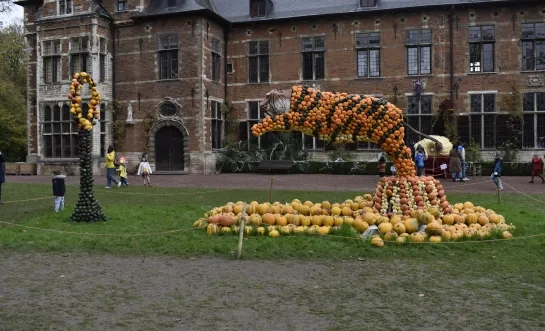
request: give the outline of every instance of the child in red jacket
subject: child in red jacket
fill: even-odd
[[[536,154],[533,155],[532,163],[533,167],[532,170],[531,181],[528,183],[534,183],[534,176],[538,176],[542,179],[542,183],[545,183],[545,179],[544,178],[541,174],[543,171],[543,160]]]

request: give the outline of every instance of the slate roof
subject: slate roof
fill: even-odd
[[[136,17],[144,17],[178,13],[204,11],[217,16],[229,22],[234,23],[295,18],[324,15],[382,11],[400,9],[450,5],[475,4],[493,4],[501,2],[514,2],[518,0],[379,0],[377,7],[359,8],[359,0],[272,0],[273,4],[272,10],[266,17],[258,18],[251,18],[249,14],[249,0],[177,0],[176,6],[167,8],[167,0],[154,0],[148,8]]]

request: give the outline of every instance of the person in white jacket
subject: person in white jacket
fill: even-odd
[[[146,186],[150,186],[151,188],[150,177],[151,173],[152,175],[152,171],[150,166],[145,156],[143,156],[139,165],[137,175],[142,177],[144,181],[144,185]]]
[[[469,180],[466,175],[467,166],[466,164],[465,157],[466,159],[465,153],[465,149],[459,141],[457,144],[458,149],[461,154],[461,158],[462,174],[462,179],[463,181],[467,181]]]

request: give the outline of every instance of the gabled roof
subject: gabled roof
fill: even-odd
[[[217,10],[217,13],[232,23],[294,18],[323,15],[371,12],[422,7],[468,4],[495,4],[501,2],[515,2],[516,0],[378,0],[378,5],[374,7],[359,7],[359,0],[273,0],[273,7],[271,12],[267,17],[259,18],[251,18],[249,14],[249,0],[213,0]],[[525,0],[517,0],[519,4]]]

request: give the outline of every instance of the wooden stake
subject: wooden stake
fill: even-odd
[[[240,259],[241,257],[242,252],[242,248],[244,233],[245,229],[246,211],[246,202],[243,203],[243,204],[241,220],[240,224],[239,239],[238,245],[237,258]]]
[[[270,203],[272,203],[272,195],[273,181],[273,177],[271,177],[270,182],[269,200]]]

